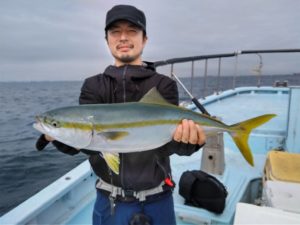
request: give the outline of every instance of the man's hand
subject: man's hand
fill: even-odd
[[[203,145],[204,144],[206,140],[206,136],[204,132],[203,128],[196,124],[191,120],[184,119],[177,127],[173,136],[173,139],[178,142],[182,142],[188,144],[188,143],[193,144]]]
[[[39,151],[43,150],[49,143],[50,142],[55,141],[53,140],[56,140],[51,137],[47,135],[42,134],[39,138],[36,143],[36,149]]]
[[[44,135],[46,140],[49,142],[51,142],[55,140],[55,139],[45,134],[46,135]]]
[[[43,150],[49,143],[50,142],[52,142],[55,147],[61,152],[66,153],[64,154],[74,155],[78,153],[79,153],[80,150],[76,148],[71,147],[57,141],[55,139],[48,135],[44,134],[42,134],[39,138],[36,143],[36,149],[39,151]]]

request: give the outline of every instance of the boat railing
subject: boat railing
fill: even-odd
[[[265,60],[266,55],[270,55],[288,53],[300,53],[300,49],[294,48],[296,49],[283,49],[261,50],[243,50],[230,53],[203,55],[189,57],[175,58],[164,60],[154,62],[154,66],[158,71],[163,70],[164,75],[169,72],[165,70],[170,66],[170,75],[174,73],[183,78],[185,85],[188,86],[190,93],[196,92],[196,96],[199,98],[204,98],[208,95],[215,93],[218,94],[222,91],[228,89],[235,89],[236,87],[248,85],[260,87],[260,86],[265,85],[262,81],[262,77],[265,75],[272,75],[268,77],[273,78],[272,85],[285,86],[289,85],[287,80],[279,81],[275,75],[300,75],[300,70],[299,66],[297,67],[298,71],[293,70],[293,66],[299,64],[300,54],[297,54],[297,61],[284,58],[276,58],[273,62]],[[271,63],[274,63],[278,68],[279,63],[285,71],[268,72],[268,68],[272,67]],[[238,82],[243,76],[247,76],[248,84]],[[230,59],[231,66],[226,65],[223,69],[223,61]],[[252,56],[256,54],[256,57],[248,57],[249,62],[248,64],[244,62],[245,56]],[[195,80],[198,77],[202,78],[200,84],[196,84]],[[212,68],[209,73],[208,65],[213,64]],[[264,70],[267,70],[263,74],[263,66],[265,66]],[[295,63],[291,66],[287,65],[290,63]],[[197,85],[197,90],[194,90],[195,85]],[[246,65],[246,69],[241,67],[240,64],[245,67]],[[223,70],[228,71],[223,74]],[[201,76],[196,76],[199,74],[204,74]],[[196,68],[196,62],[197,64],[199,68]],[[252,76],[254,72],[256,76]],[[292,84],[296,86],[300,84]],[[176,72],[180,70],[179,74]],[[199,71],[200,69],[204,72]]]

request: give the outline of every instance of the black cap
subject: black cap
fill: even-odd
[[[117,5],[110,9],[107,13],[106,18],[106,22],[105,31],[107,31],[110,26],[115,22],[119,20],[125,20],[130,22],[139,27],[145,32],[146,32],[146,19],[144,13],[140,10],[133,6],[129,5]]]

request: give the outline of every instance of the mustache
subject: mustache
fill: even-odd
[[[119,46],[118,44],[116,48],[119,49],[125,47],[132,48],[135,46],[132,44],[119,44]]]

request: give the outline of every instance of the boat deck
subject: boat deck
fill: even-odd
[[[215,95],[209,98],[216,98],[216,101],[209,101],[209,99],[205,100],[204,103],[207,102],[206,107],[208,111],[212,114],[222,118],[223,122],[227,124],[233,124],[249,118],[258,116],[264,114],[277,114],[277,116],[267,123],[259,127],[260,130],[280,130],[285,131],[285,127],[287,123],[287,117],[288,101],[289,97],[287,89],[277,89],[277,90],[266,88],[255,88],[251,89],[243,88],[239,88],[237,92],[232,91],[228,91],[223,93],[223,97],[219,98]],[[258,95],[260,100],[258,103]]]
[[[184,205],[184,200],[178,193],[178,186],[174,192],[174,198],[176,215],[178,224],[197,224],[201,223],[224,224],[232,223],[235,211],[236,204],[241,201],[247,202],[256,197],[250,190],[257,184],[261,177],[267,151],[274,148],[282,148],[286,133],[287,115],[289,96],[289,88],[252,88],[239,88],[221,93],[223,94],[210,96],[201,101],[205,106],[208,112],[221,118],[227,124],[231,124],[263,114],[270,113],[274,113],[278,115],[266,124],[253,131],[249,140],[251,149],[253,150],[254,156],[255,167],[252,167],[247,164],[228,135],[224,135],[225,155],[225,170],[223,175],[216,177],[226,185],[229,194],[226,201],[226,207],[223,213],[218,215],[205,210]],[[91,172],[87,160],[83,164],[71,171],[59,180],[52,184],[52,187],[60,187],[56,189],[49,187],[43,190],[9,213],[0,219],[1,223],[6,224],[14,224],[19,223],[21,215],[31,207],[32,213],[20,223],[27,224],[41,224],[46,222],[50,224],[91,224],[93,207],[95,195],[94,183],[96,179],[95,175]],[[187,170],[200,169],[201,159],[201,151],[198,152],[189,157],[180,157],[175,155],[171,157],[173,177],[177,184],[182,173]],[[56,208],[61,209],[61,215],[56,215],[57,211],[48,210],[47,207]],[[37,200],[44,209],[33,209],[32,206],[36,205]],[[59,200],[55,199],[49,199],[49,196],[59,196]],[[83,196],[83,199],[76,199],[79,195]],[[192,104],[189,108],[195,110],[195,108]],[[74,189],[75,185],[80,186]],[[81,170],[84,170],[85,176]]]

